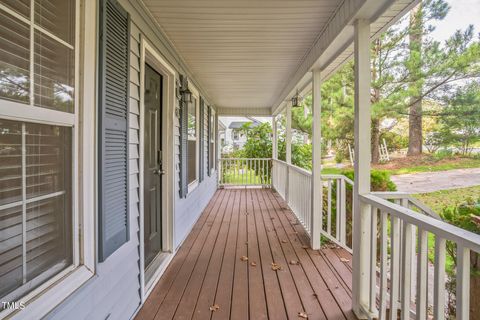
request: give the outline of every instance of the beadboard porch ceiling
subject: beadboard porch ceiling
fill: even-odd
[[[193,77],[206,93],[213,104],[222,109],[245,109],[273,111],[283,99],[287,98],[298,83],[292,83],[292,79],[298,82],[318,61],[320,57],[331,45],[337,48],[329,53],[337,56],[351,45],[353,28],[345,28],[364,10],[362,18],[379,18],[391,8],[392,4],[396,5],[395,12],[390,12],[385,24],[414,1],[410,0],[217,0],[142,0],[146,7],[186,64]],[[325,61],[333,62],[333,58],[324,57]]]

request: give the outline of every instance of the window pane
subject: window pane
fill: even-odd
[[[4,296],[16,288],[22,285],[23,280],[22,251],[22,206],[16,206],[16,207],[0,210],[0,293],[0,298]],[[2,306],[0,304],[0,311]]]
[[[27,207],[27,235],[26,239],[27,255],[26,280],[31,281],[45,272],[48,271],[54,274],[72,264],[72,232],[71,209],[69,198],[66,194],[41,201],[30,203]],[[37,282],[41,283],[48,277],[44,276]]]
[[[196,142],[189,139],[188,144],[188,182],[189,184],[195,181],[197,176],[196,169],[196,163],[197,165],[196,156]]]
[[[29,103],[30,81],[30,48],[30,31],[28,25],[22,22],[10,15],[0,10],[0,98]]]
[[[35,0],[35,24],[45,29],[61,39],[72,45],[74,44],[75,20],[75,0]]]
[[[1,119],[0,125],[0,298],[8,295],[8,299],[16,299],[35,288],[72,263],[72,198],[71,194],[72,128],[19,122]],[[23,172],[25,172],[26,192],[24,197],[22,190]],[[33,199],[41,195],[42,199]],[[21,170],[24,163],[26,170]],[[25,248],[26,256],[22,255]],[[25,227],[22,221],[26,221]]]
[[[197,102],[196,98],[192,98],[192,103],[188,103],[188,138],[191,139],[195,139],[196,137],[196,114]]]
[[[21,175],[22,171],[21,167],[22,159],[21,155],[22,135],[21,123],[7,120],[0,119],[0,206],[22,200],[21,199],[22,194],[21,181]]]
[[[30,0],[2,0],[1,3],[6,6],[18,13],[24,16],[28,19],[30,19]]]
[[[194,97],[192,97],[192,103],[189,103],[188,108],[188,154],[188,183],[194,182],[197,178],[197,159],[196,155],[197,149],[197,140],[196,136],[197,136],[196,128],[197,124],[196,121],[197,103],[197,99]]]
[[[70,189],[71,181],[70,181],[72,161],[72,153],[70,145],[72,140],[70,128],[55,126],[35,124],[26,124],[26,162],[27,166],[26,170],[27,176],[27,199],[31,198],[62,191]]]
[[[34,79],[35,89],[35,105],[51,109],[73,113],[74,101],[74,75],[75,71],[74,62],[74,51],[59,43],[51,38],[35,31],[35,66],[34,71],[35,75]]]

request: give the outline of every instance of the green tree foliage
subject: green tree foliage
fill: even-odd
[[[457,89],[454,95],[450,98],[446,98],[446,105],[439,118],[442,125],[441,136],[444,143],[449,143],[458,146],[462,154],[466,155],[471,153],[473,143],[480,141],[480,84],[473,82],[464,88]]]
[[[448,207],[443,210],[441,217],[449,223],[477,234],[480,234],[480,199],[470,199],[465,202],[455,207]],[[480,319],[480,253],[471,251],[470,256],[470,307],[470,319],[476,320]],[[455,308],[456,304],[455,297],[456,293],[455,276],[457,249],[456,244],[447,240],[446,248],[449,260],[453,262],[453,266],[450,266],[447,270],[449,277],[446,288],[449,293],[449,314],[455,314]]]
[[[391,27],[371,45],[372,94],[372,160],[375,164],[379,158],[378,145],[383,138],[392,138],[390,132],[401,119],[410,118],[410,131],[408,144],[416,144],[416,149],[420,149],[423,142],[422,118],[431,116],[430,111],[422,109],[422,102],[426,98],[436,102],[447,92],[451,92],[465,85],[465,80],[480,78],[480,41],[475,36],[472,26],[455,32],[444,44],[432,39],[431,34],[434,29],[434,22],[441,20],[448,14],[449,6],[444,0],[425,0],[412,13]],[[349,144],[353,144],[353,127],[354,67],[353,62],[348,62],[328,80],[322,84],[322,138],[334,141],[338,152],[345,154]],[[292,127],[310,135],[312,123],[311,106],[311,96],[304,98],[304,107],[292,109]],[[390,120],[389,125],[385,125],[386,118]]]
[[[246,135],[247,139],[245,144],[241,150],[242,157],[249,158],[271,158],[272,154],[272,128],[270,123],[263,123],[257,126],[252,127],[250,122],[243,125],[241,131]]]

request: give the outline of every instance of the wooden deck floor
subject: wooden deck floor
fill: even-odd
[[[351,255],[340,248],[325,248],[319,251],[310,250],[307,236],[293,214],[279,195],[268,189],[226,189],[218,190],[138,314],[136,319],[275,319],[302,319],[303,312],[311,319],[356,319],[351,309]]]

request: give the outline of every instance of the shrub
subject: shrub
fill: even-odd
[[[384,170],[371,170],[371,191],[395,191],[397,190],[396,186],[393,182],[390,177],[391,176],[389,172]],[[346,176],[350,179],[354,181],[354,170],[346,170],[341,173]]]
[[[440,160],[450,158],[454,155],[453,151],[450,149],[440,149],[442,150],[437,150],[433,155],[433,156],[436,160]]]

